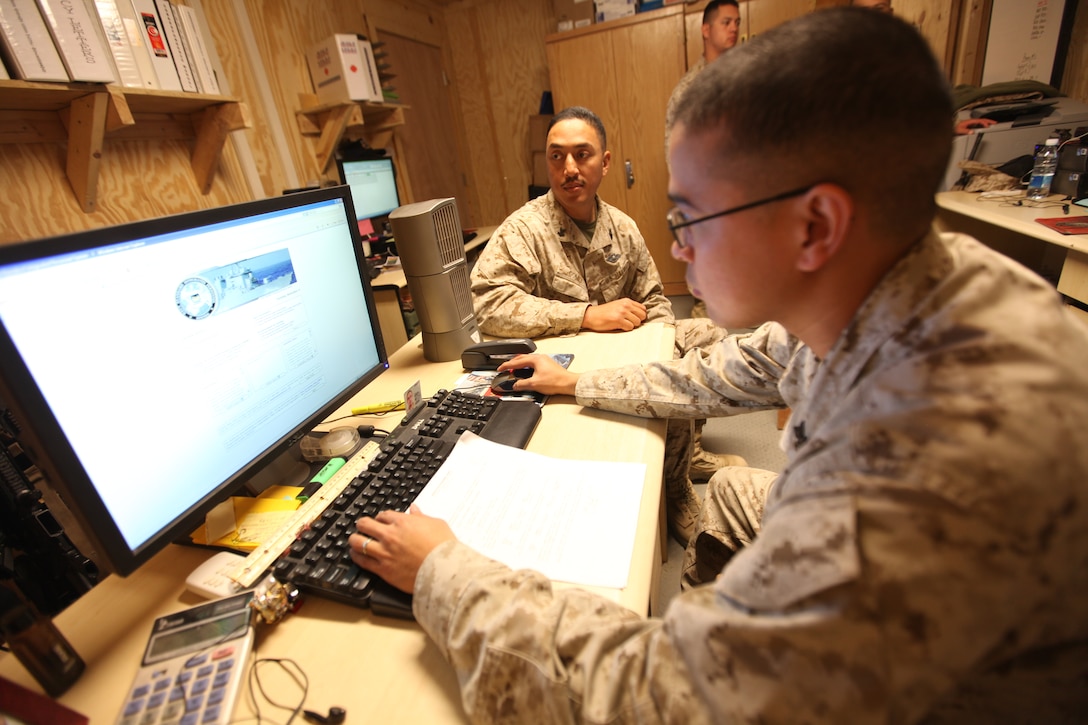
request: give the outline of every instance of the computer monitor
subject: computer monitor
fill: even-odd
[[[374,222],[375,231],[381,234],[381,228],[390,212],[400,206],[396,183],[395,167],[390,157],[354,160],[337,159],[341,183],[350,187],[357,220],[361,221],[370,220]]]
[[[205,515],[388,367],[349,192],[341,186],[0,247],[0,399],[10,407],[28,440],[24,445],[96,547],[100,565],[125,576],[170,542],[185,538],[203,522]]]

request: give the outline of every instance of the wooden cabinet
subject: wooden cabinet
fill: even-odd
[[[684,265],[671,257],[671,234],[664,219],[671,205],[667,197],[667,172],[664,137],[664,121],[668,97],[685,71],[683,9],[677,5],[582,29],[547,36],[545,40],[551,86],[556,110],[578,104],[597,112],[604,124],[612,157],[611,168],[598,191],[602,199],[630,215],[637,222],[661,274],[667,294],[685,294]]]

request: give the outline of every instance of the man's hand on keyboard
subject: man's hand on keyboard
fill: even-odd
[[[533,374],[529,377],[516,381],[514,385],[514,391],[533,391],[548,395],[562,394],[567,395],[574,395],[579,374],[570,372],[548,355],[536,353],[519,355],[499,366],[498,370],[502,371],[520,368],[533,368]]]
[[[349,542],[352,560],[362,568],[374,572],[391,585],[412,594],[417,573],[427,555],[440,544],[457,538],[444,520],[424,515],[413,503],[410,508],[411,515],[390,510],[382,511],[375,517],[362,517],[356,522],[358,533],[351,535]]]

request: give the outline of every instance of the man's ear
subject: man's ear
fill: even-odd
[[[807,236],[800,248],[797,260],[797,269],[804,272],[812,272],[821,268],[837,254],[848,234],[853,223],[854,203],[852,196],[840,186],[830,183],[816,184],[806,196],[804,212],[807,223]]]
[[[602,175],[607,175],[608,171],[610,167],[611,155],[611,151],[605,151],[602,156]]]

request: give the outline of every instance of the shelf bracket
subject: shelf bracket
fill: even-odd
[[[233,131],[251,127],[251,122],[248,115],[248,108],[242,103],[234,102],[214,105],[192,115],[192,121],[196,136],[191,162],[195,178],[202,194],[206,194],[210,192],[215,175],[227,137]]]
[[[324,121],[317,147],[316,155],[319,172],[324,173],[332,159],[343,135],[352,119],[353,114],[358,113],[358,108],[354,103],[332,107],[328,112],[327,117]]]
[[[296,112],[300,132],[304,135],[319,136],[315,156],[320,174],[324,174],[349,128],[361,129],[361,134],[371,147],[386,146],[392,142],[395,127],[405,124],[404,111],[408,106],[362,102],[351,102],[319,104],[314,94],[299,94],[302,109]]]
[[[69,182],[83,211],[89,213],[95,211],[97,200],[97,184],[100,168],[110,95],[106,92],[90,93],[75,99],[69,104],[67,117],[68,143],[66,171]]]

